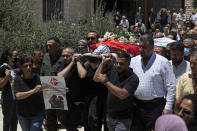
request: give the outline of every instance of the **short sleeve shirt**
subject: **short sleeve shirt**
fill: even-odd
[[[84,101],[84,96],[83,98],[85,89],[82,85],[82,81],[84,81],[78,76],[78,72],[77,67],[78,66],[74,65],[68,74],[67,78],[65,78],[65,80],[67,88],[69,88],[69,92],[68,92],[67,96],[71,103],[72,102]],[[58,71],[59,72],[61,72],[67,65],[63,64],[65,65],[61,65]]]
[[[5,86],[4,88],[3,86],[2,95],[3,104],[7,104],[12,101],[14,100],[13,97],[14,93],[13,95],[12,92],[11,86],[9,80],[8,80],[7,84]],[[13,68],[9,67],[9,65],[2,65],[0,68],[0,78],[4,78],[5,76],[5,71],[6,69],[13,70],[10,72],[15,73],[16,73],[17,70],[15,69],[11,69]],[[12,75],[16,75],[17,74],[12,74],[10,77],[12,77]],[[12,78],[8,78],[10,79]]]
[[[111,69],[114,71],[110,72],[114,75],[111,75],[110,81],[114,84],[120,88],[124,88],[129,92],[130,96],[127,98],[123,100],[120,99],[114,95],[109,91],[108,93],[107,102],[107,111],[109,115],[113,118],[123,119],[132,118],[133,108],[133,99],[134,93],[136,90],[138,86],[139,82],[139,80],[136,74],[132,72],[134,71],[131,68],[129,71],[126,75],[122,76],[118,76],[117,71],[116,73],[114,69]]]
[[[21,100],[17,100],[17,110],[18,114],[22,115],[24,117],[30,117],[34,116],[43,111],[44,111],[44,105],[43,94],[40,92],[38,92],[26,98]],[[15,94],[19,92],[26,92],[31,90],[35,88],[36,86],[41,84],[40,79],[41,78],[37,75],[32,75],[34,76],[30,79],[26,79],[22,76],[17,76],[14,82],[14,84]]]

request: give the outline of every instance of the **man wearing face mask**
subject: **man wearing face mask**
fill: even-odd
[[[182,42],[175,42],[171,44],[170,47],[171,60],[170,63],[171,63],[173,67],[173,71],[176,79],[176,84],[181,75],[185,73],[186,72],[190,71],[190,63],[188,61],[184,60],[184,46]]]
[[[17,65],[19,60],[18,52],[19,51],[15,50],[13,52],[13,59],[14,67],[17,68],[19,66]]]
[[[189,60],[190,55],[190,51],[192,48],[193,46],[194,48],[195,42],[192,38],[188,38],[183,41],[184,47],[184,58],[187,60]]]
[[[79,39],[78,44],[77,52],[81,54],[88,53],[88,44],[86,40],[80,40]]]
[[[190,58],[190,63],[191,71],[187,72],[182,75],[178,81],[177,85],[176,86],[176,107],[177,105],[185,95],[192,94],[196,94],[197,92],[197,51],[195,50],[191,53]]]

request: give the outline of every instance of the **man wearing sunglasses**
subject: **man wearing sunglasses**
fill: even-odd
[[[88,41],[89,46],[95,44],[96,44],[100,41],[98,41],[99,36],[97,32],[93,31],[92,31],[88,33],[87,41]],[[110,53],[110,48],[108,46],[101,44],[103,45],[98,46],[98,48],[97,48],[93,51],[88,50],[91,52],[93,53],[91,54],[98,55],[103,54]]]
[[[94,68],[97,66],[91,66],[92,62],[94,64],[98,64],[99,60],[94,60],[96,61],[86,61],[84,65],[85,65],[87,72],[87,74],[84,80],[84,87],[87,87],[87,93],[86,97],[87,109],[86,109],[84,114],[86,114],[85,117],[85,123],[84,128],[85,126],[85,131],[101,131],[102,126],[102,122],[105,114],[106,103],[107,91],[106,87],[101,83],[100,83],[93,81],[93,79],[95,72],[97,68]],[[99,43],[98,42],[98,39],[99,37],[97,32],[93,31],[92,31],[88,33],[87,42],[88,40],[88,45],[90,48],[90,45]],[[89,52],[95,55],[99,55],[107,53],[110,53],[110,50],[108,46],[104,45],[100,45],[98,48],[93,51],[89,50]],[[104,129],[106,131],[107,129],[106,123],[104,118]]]
[[[97,32],[92,31],[88,33],[87,40],[89,45],[96,44],[98,43],[98,36]]]

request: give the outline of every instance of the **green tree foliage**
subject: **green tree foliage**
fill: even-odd
[[[87,17],[87,18],[76,21],[77,20],[67,21],[57,21],[56,19],[59,14],[52,15],[52,20],[44,23],[38,18],[33,9],[34,0],[0,0],[0,55],[6,48],[17,48],[20,55],[30,55],[34,49],[44,49],[47,38],[53,36],[57,36],[61,41],[61,46],[64,47],[70,46],[76,48],[77,42],[78,40],[86,38],[88,32],[92,30],[97,31],[101,36],[107,31],[115,31],[114,25],[113,18],[107,18],[103,17],[104,11],[102,7],[98,7],[95,14]]]

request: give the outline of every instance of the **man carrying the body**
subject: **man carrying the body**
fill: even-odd
[[[122,53],[118,55],[118,56],[116,64],[116,68],[114,65],[112,61],[112,56],[109,54],[104,55],[100,64],[96,72],[94,77],[94,81],[103,83],[106,87],[108,89],[107,104],[107,124],[109,131],[130,131],[131,125],[132,125],[133,109],[133,97],[135,90],[136,90],[139,83],[139,80],[135,73],[133,73],[133,70],[129,67],[130,63],[130,57],[131,56],[126,53]],[[106,65],[110,70],[104,72],[104,68],[106,70]]]

